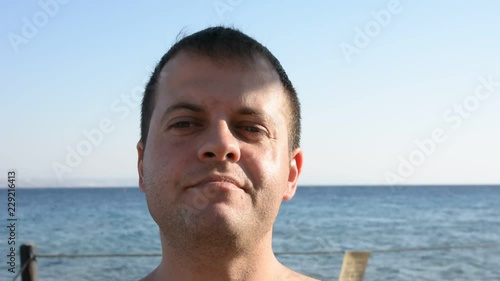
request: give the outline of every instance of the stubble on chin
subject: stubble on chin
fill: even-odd
[[[170,190],[174,188],[182,188],[181,183],[174,183],[165,178],[154,177],[157,171],[145,171],[146,196],[150,213],[160,229],[163,241],[173,248],[186,251],[188,247],[194,251],[201,251],[204,247],[207,253],[227,251],[231,252],[243,250],[250,245],[256,242],[272,229],[272,224],[275,218],[275,199],[271,191],[256,187],[251,194],[244,194],[250,198],[241,197],[242,201],[235,205],[233,210],[229,205],[222,208],[214,208],[211,194],[205,194],[199,189],[190,189],[191,194],[187,195],[186,191]]]
[[[201,248],[209,245],[216,248],[233,248],[238,246],[238,240],[242,235],[242,229],[246,227],[241,225],[242,218],[235,219],[227,214],[211,214],[209,206],[209,198],[203,198],[201,195],[192,197],[185,201],[182,201],[182,195],[176,200],[167,200],[166,194],[165,183],[160,185],[156,182],[148,182],[146,195],[148,203],[148,207],[151,215],[159,227],[163,240],[170,246],[174,248],[186,249],[186,247],[195,248]]]

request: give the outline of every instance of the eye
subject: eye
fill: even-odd
[[[177,129],[181,129],[193,127],[196,125],[192,122],[186,121],[179,121],[181,122],[177,122],[169,126],[169,130],[170,128]]]
[[[202,125],[201,123],[189,120],[178,120],[180,121],[175,121],[171,123],[171,124],[167,126],[167,130],[176,135],[185,135],[193,133],[197,131]]]
[[[239,133],[238,134],[243,138],[248,140],[249,141],[258,141],[262,139],[262,138],[269,137],[269,135],[266,128],[260,125],[256,124],[242,124],[236,127]]]
[[[240,127],[240,128],[247,131],[251,133],[263,133],[263,130],[257,127],[253,126],[244,126]]]

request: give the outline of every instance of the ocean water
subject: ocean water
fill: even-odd
[[[500,186],[423,186],[401,187],[307,187],[301,186],[293,200],[282,205],[274,230],[273,249],[277,252],[359,250],[500,244]],[[137,188],[75,189],[28,189],[18,188],[16,194],[17,230],[16,243],[35,242],[38,254],[145,253],[160,253],[159,229],[149,215],[144,196]],[[500,280],[500,248],[479,248],[432,251],[373,253],[370,259],[365,277],[365,281],[388,280],[442,280],[479,281]],[[68,280],[72,281],[91,280],[138,280],[159,265],[160,257],[69,258],[47,258],[39,257],[38,262],[39,281]],[[338,280],[343,254],[324,255],[294,255],[277,257],[286,265],[295,270],[323,280]],[[11,280],[15,275],[7,271],[6,258],[8,236],[6,202],[6,190],[0,190],[0,253],[0,280]]]

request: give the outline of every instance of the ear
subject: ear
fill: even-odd
[[[297,148],[292,152],[289,169],[288,184],[283,196],[283,201],[287,201],[293,198],[297,188],[298,180],[302,170],[303,158],[303,153],[301,149]]]
[[[144,154],[144,145],[142,141],[139,141],[137,144],[138,160],[138,164],[137,162],[138,167],[139,181],[139,186],[141,190],[141,191],[145,192],[146,190],[146,188],[144,182],[143,160]]]

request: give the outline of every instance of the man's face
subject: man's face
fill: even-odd
[[[151,215],[168,241],[179,241],[183,239],[220,241],[253,239],[270,232],[282,201],[291,199],[294,195],[302,164],[302,153],[300,148],[290,152],[288,137],[290,118],[289,105],[277,74],[265,60],[260,58],[253,63],[244,64],[228,60],[218,64],[205,57],[181,52],[165,65],[157,85],[156,97],[146,145],[138,143],[140,187],[145,193]]]

